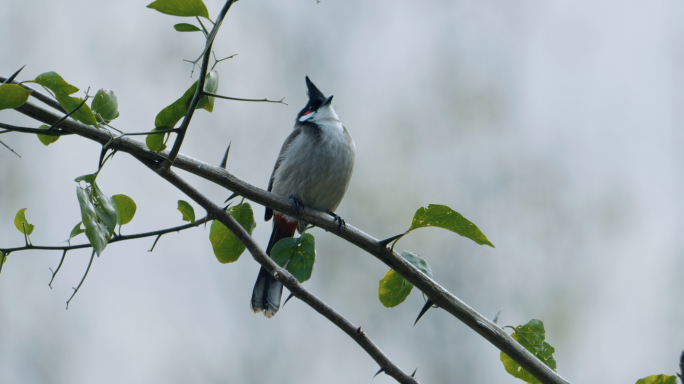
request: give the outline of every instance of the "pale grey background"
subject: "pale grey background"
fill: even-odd
[[[684,4],[677,1],[429,1],[241,0],[232,8],[214,45],[218,56],[240,55],[220,65],[220,93],[240,97],[285,97],[290,106],[217,101],[214,113],[198,112],[182,150],[188,155],[216,164],[231,140],[230,172],[264,188],[281,144],[306,100],[304,78],[307,73],[325,94],[335,94],[334,106],[357,143],[357,167],[348,193],[338,212],[350,223],[381,239],[406,229],[416,208],[431,203],[447,204],[476,223],[498,248],[492,250],[440,229],[421,229],[400,242],[398,248],[418,252],[428,260],[439,283],[489,318],[502,306],[501,324],[519,325],[533,318],[545,321],[548,341],[555,347],[559,373],[576,383],[631,382],[651,374],[675,372],[684,341],[684,243],[682,239],[684,58]],[[88,251],[71,252],[51,290],[46,285],[61,256],[57,251],[12,253],[0,277],[0,383],[390,383],[388,376],[370,380],[378,367],[357,345],[327,321],[294,299],[271,321],[249,312],[248,301],[258,267],[248,254],[229,266],[215,262],[205,228],[164,236],[151,254],[152,239],[112,245],[96,260],[83,287],[66,312],[63,305],[87,266]],[[202,51],[201,35],[176,33],[171,25],[183,21],[145,8],[146,1],[7,1],[0,16],[1,73],[6,76],[27,63],[20,80],[53,70],[81,89],[113,88],[119,98],[121,116],[114,125],[128,131],[150,130],[157,112],[180,96],[191,83],[189,63]],[[366,331],[395,362],[425,383],[518,383],[503,371],[497,349],[443,311],[431,310],[414,329],[413,321],[423,302],[417,291],[400,307],[386,310],[377,300],[377,283],[388,268],[360,250],[317,229],[318,257],[314,274],[306,286]],[[20,159],[0,147],[0,244],[5,247],[24,243],[12,223],[15,212],[23,207],[35,227],[34,244],[57,244],[80,219],[73,178],[94,171],[100,147],[84,139],[69,136],[46,148],[34,137],[11,133],[0,138],[24,156]],[[137,215],[124,234],[182,224],[176,205],[182,195],[127,155],[118,154],[98,178],[107,194],[127,193],[139,204]],[[205,193],[221,203],[230,192],[188,176]],[[13,111],[1,111],[1,122],[36,125]],[[260,220],[254,237],[265,245],[270,226]],[[210,0],[206,3],[215,18],[223,2]]]

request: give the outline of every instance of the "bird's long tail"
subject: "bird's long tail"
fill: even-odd
[[[253,312],[258,313],[263,312],[267,318],[271,318],[276,314],[279,309],[281,300],[283,287],[281,283],[274,278],[264,267],[261,267],[254,287],[250,305]],[[297,221],[276,211],[274,217],[273,229],[266,251],[269,256],[274,245],[280,240],[284,238],[293,237],[298,225]]]

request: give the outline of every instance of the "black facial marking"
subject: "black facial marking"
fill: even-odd
[[[303,116],[307,114],[307,111],[312,112],[316,111],[322,104],[326,99],[324,95],[311,81],[308,76],[305,78],[307,87],[307,91],[309,98],[307,105],[301,110],[297,116],[297,122]]]

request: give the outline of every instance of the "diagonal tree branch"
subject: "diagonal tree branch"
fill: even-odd
[[[217,33],[227,13],[231,6],[236,0],[227,0],[220,13],[207,40],[204,52],[200,74],[197,87],[194,95],[190,103],[187,107],[187,113],[182,122],[169,155],[168,158],[171,165],[175,161],[196,108],[203,95],[205,82],[209,64],[211,48]]]
[[[280,267],[263,251],[249,234],[232,216],[221,207],[215,204],[172,171],[164,169],[160,164],[146,159],[138,158],[142,163],[175,186],[207,211],[209,215],[224,224],[247,248],[255,260],[265,268],[294,295],[325,317],[347,334],[363,348],[380,366],[381,370],[401,383],[419,383],[415,378],[405,373],[390,360],[370,339],[360,328],[355,326],[340,314],[317,297],[304,288],[295,277],[286,270]]]
[[[341,237],[371,254],[397,272],[421,291],[434,303],[460,320],[505,353],[543,383],[566,384],[570,383],[548,367],[518,343],[498,326],[471,308],[436,282],[425,275],[395,252],[391,251],[377,239],[348,224],[338,234],[338,225],[329,214],[305,208],[296,211],[288,200],[249,184],[229,173],[225,169],[179,154],[173,166],[213,182],[255,202],[305,221]],[[111,144],[114,149],[131,154],[140,159],[153,160],[160,155],[149,151],[144,143],[125,137]],[[75,121],[67,120],[61,124],[62,129],[103,144],[108,142],[110,138],[109,134]],[[27,102],[16,110],[49,125],[61,117]],[[169,153],[165,150],[162,155]]]

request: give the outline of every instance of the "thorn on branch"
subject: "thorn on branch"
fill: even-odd
[[[405,235],[407,233],[403,233],[385,239],[383,240],[378,241],[378,243],[384,247],[388,247],[386,246],[391,242],[395,240],[397,240]]]
[[[93,250],[88,266],[82,279],[77,287],[75,288],[73,293],[69,300],[66,303],[66,308],[68,311],[68,307],[70,302],[78,291],[82,285],[88,273],[93,261],[95,253],[95,250]]]
[[[224,201],[224,204],[228,202],[234,198],[240,196],[236,193],[234,193]],[[224,208],[224,211],[226,208],[228,207]]]
[[[224,169],[226,169],[228,156],[229,156],[229,152],[231,147],[232,142],[230,142],[226,150],[223,158],[220,164],[220,167]]]
[[[291,293],[290,294],[283,304],[282,306],[284,309],[285,304],[293,297],[295,296]]]
[[[499,314],[500,315],[501,313],[503,308],[504,307],[500,308],[492,319],[492,321],[493,323],[498,325]]]
[[[12,75],[8,78],[5,80],[3,84],[7,84],[12,83],[18,74],[24,69],[26,65],[24,65]]]
[[[108,150],[107,146],[103,146],[101,152],[98,163],[98,170],[102,168],[104,159],[107,151]]]
[[[414,327],[423,315],[432,307],[434,303],[428,298],[428,299],[423,307],[420,312],[417,318],[414,323]]]
[[[4,264],[6,261],[7,255],[8,257],[9,253],[5,254],[4,252],[0,252],[0,275]]]
[[[63,254],[59,264],[56,270],[53,272],[51,268],[49,268],[52,273],[52,277],[48,285],[52,290],[52,286],[51,285],[57,273],[60,269],[62,265],[68,250],[64,249]]]
[[[412,374],[411,377],[415,378],[416,373],[418,368],[416,368]]]
[[[380,369],[373,377],[373,379],[379,375],[381,373],[385,372],[385,368],[380,368]]]

